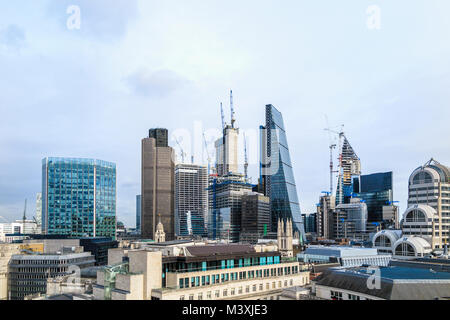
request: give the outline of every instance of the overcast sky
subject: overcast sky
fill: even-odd
[[[257,180],[257,141],[253,134],[264,121],[264,105],[273,104],[283,113],[302,212],[314,212],[321,192],[329,188],[329,136],[325,131],[327,114],[331,128],[344,124],[346,135],[361,160],[364,174],[394,171],[394,198],[401,202],[401,211],[406,210],[407,180],[413,170],[432,158],[450,166],[449,122],[450,118],[450,2],[446,0],[346,0],[342,1],[268,0],[223,1],[213,0],[141,0],[17,0],[0,3],[0,215],[10,220],[22,217],[24,198],[28,199],[28,216],[34,215],[36,193],[41,191],[41,160],[51,156],[95,158],[115,162],[117,166],[117,212],[119,219],[129,226],[135,226],[135,195],[140,193],[140,143],[151,127],[166,127],[172,132],[186,135],[181,142],[187,154],[194,150],[196,162],[206,162],[206,156],[202,149],[202,131],[208,131],[208,141],[213,139],[211,133],[221,125],[219,103],[223,101],[227,120],[229,116],[229,90],[233,89],[238,127],[248,132],[253,182]],[[76,20],[76,11],[67,10],[72,5],[80,7],[80,20]],[[381,20],[374,19],[379,8]]]

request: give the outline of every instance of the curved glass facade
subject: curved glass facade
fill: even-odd
[[[294,176],[282,114],[273,105],[266,105],[266,128],[262,127],[263,133],[263,143],[267,145],[263,147],[263,154],[262,165],[264,172],[262,173],[265,186],[265,194],[270,197],[271,207],[272,232],[276,232],[278,218],[288,219],[292,219],[294,232],[299,232],[301,240],[306,241],[303,221],[300,208]]]
[[[116,167],[114,163],[99,160],[68,158],[44,158],[42,164],[42,220],[44,233],[66,235],[74,237],[115,237],[116,227]]]

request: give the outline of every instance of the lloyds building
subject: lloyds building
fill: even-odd
[[[264,190],[264,194],[270,198],[271,216],[271,232],[277,232],[277,225],[280,218],[284,220],[292,219],[293,223],[293,232],[298,234],[300,240],[304,242],[306,240],[302,215],[301,214],[296,185],[289,150],[283,118],[281,112],[276,109],[273,105],[266,105],[266,125],[260,127],[261,141],[261,152],[260,181]]]

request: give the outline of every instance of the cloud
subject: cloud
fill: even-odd
[[[170,70],[160,70],[153,72],[146,69],[142,69],[127,77],[125,81],[132,90],[137,94],[149,97],[164,97],[168,95],[190,83],[190,81],[180,76],[176,73]]]
[[[16,25],[12,24],[3,29],[0,29],[0,44],[3,44],[4,46],[16,49],[20,49],[24,45],[26,40],[25,31],[20,27]]]

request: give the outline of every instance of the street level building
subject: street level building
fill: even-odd
[[[373,277],[374,268],[366,267],[361,267],[341,269],[328,269],[313,282],[313,291],[317,297],[328,300],[428,300],[447,299],[450,295],[450,273],[420,268],[393,266],[377,268],[380,277]]]
[[[352,247],[346,246],[309,246],[305,251],[297,255],[299,261],[306,263],[319,264],[339,263],[340,266],[345,267],[356,267],[365,265],[376,266],[388,266],[392,258],[392,256],[388,254],[379,254],[377,249],[371,248]]]
[[[309,273],[293,258],[282,258],[280,252],[258,251],[251,245],[207,245],[205,246],[190,246],[185,248],[187,255],[164,257],[161,252],[152,252],[141,250],[124,252],[122,259],[116,259],[120,263],[97,273],[97,282],[93,289],[95,298],[101,300],[221,300],[265,299],[270,296],[280,295],[285,288],[297,286],[303,286],[309,284]]]
[[[23,300],[26,296],[38,293],[45,294],[47,289],[47,279],[66,275],[87,267],[95,265],[95,259],[90,253],[82,252],[82,249],[67,248],[59,254],[25,255],[12,255],[9,265],[9,273],[8,277],[9,283],[9,295],[11,300]]]

